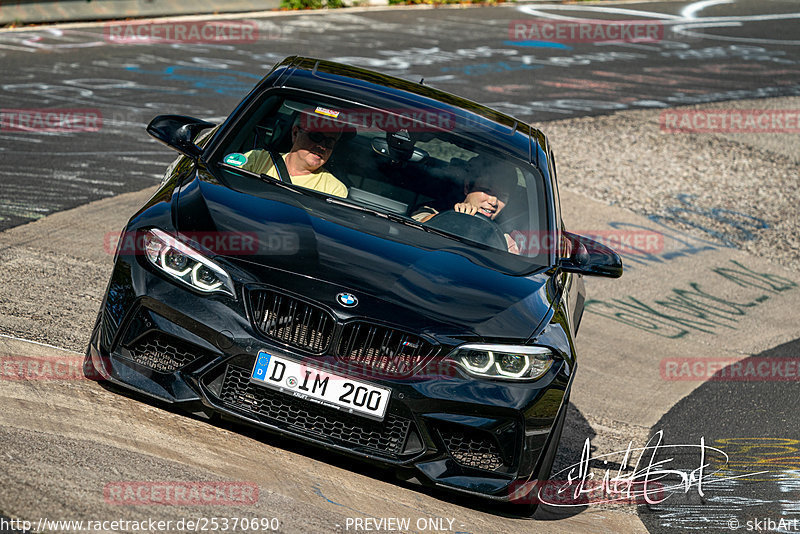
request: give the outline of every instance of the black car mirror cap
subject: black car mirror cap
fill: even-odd
[[[195,160],[199,158],[203,150],[193,142],[198,133],[208,128],[215,127],[214,123],[191,117],[178,115],[160,115],[153,118],[145,130],[153,137],[179,152]]]
[[[429,157],[429,154],[424,150],[414,147],[410,150],[402,150],[390,145],[389,141],[383,138],[375,138],[371,141],[372,149],[377,153],[396,162],[408,161],[414,163],[422,161]]]
[[[623,273],[623,265],[619,254],[609,247],[589,238],[568,232],[562,232],[562,256],[558,264],[562,271],[593,276],[599,276],[613,278],[620,278]]]

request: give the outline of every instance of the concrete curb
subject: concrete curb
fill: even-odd
[[[281,0],[16,0],[11,4],[0,1],[0,27],[10,25],[79,22],[133,18],[148,18],[190,15],[210,15],[261,12],[280,9]],[[389,7],[389,0],[344,0],[346,7]],[[514,5],[529,3],[564,3],[570,0],[527,0]],[[439,5],[418,4],[391,6],[395,8],[441,7]],[[285,12],[296,14],[319,10]],[[448,4],[454,7],[464,7],[459,4]],[[595,0],[600,2],[613,0]]]
[[[280,0],[102,0],[52,0],[48,1],[20,0],[11,5],[0,4],[0,24],[19,24],[102,20],[180,15],[211,14],[262,11],[280,8]]]

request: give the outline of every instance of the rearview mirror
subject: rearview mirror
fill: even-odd
[[[560,266],[563,271],[587,275],[619,278],[623,272],[623,267],[621,258],[614,250],[600,243],[589,238],[568,232],[562,232],[562,257],[560,261]]]
[[[149,134],[155,138],[181,153],[193,159],[197,159],[202,154],[202,149],[193,142],[199,131],[215,126],[215,124],[188,116],[172,115],[159,115],[150,122],[146,129]]]
[[[372,147],[375,152],[396,162],[407,161],[414,163],[420,162],[430,156],[427,152],[412,145],[405,147],[397,143],[390,144],[389,140],[381,138],[374,138],[371,142]]]

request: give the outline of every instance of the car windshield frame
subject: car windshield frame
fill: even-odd
[[[249,135],[251,130],[269,116],[273,116],[289,101],[296,104],[322,107],[330,109],[357,109],[385,115],[400,115],[393,111],[362,101],[356,102],[326,94],[294,88],[272,87],[244,102],[223,126],[205,151],[204,162],[226,186],[232,187],[229,181],[218,175],[232,172],[263,181],[266,185],[264,195],[269,196],[270,185],[297,193],[305,197],[322,199],[333,209],[341,208],[355,210],[411,227],[474,247],[483,252],[498,252],[497,247],[489,247],[483,242],[469,239],[462,235],[424,224],[412,217],[411,206],[404,214],[367,202],[373,198],[342,198],[297,185],[283,179],[287,172],[283,158],[274,168],[278,178],[230,165],[224,161],[225,156],[231,154],[230,147],[235,146],[241,147],[243,137]],[[482,136],[498,137],[498,132],[477,130],[482,124],[475,122],[473,131],[450,130],[420,121],[423,126],[433,129],[430,136],[414,136],[414,151],[432,141],[458,139],[457,147],[473,146],[482,150],[478,155],[513,165],[517,176],[517,186],[527,194],[526,203],[530,204],[535,201],[538,216],[527,215],[528,225],[522,229],[522,241],[528,242],[533,235],[538,241],[549,242],[553,234],[551,187],[548,170],[542,171],[532,162],[482,142]],[[529,246],[518,258],[527,262],[527,268],[513,268],[517,274],[528,273],[552,266],[554,255],[551,247],[539,247],[538,251]],[[524,128],[515,128],[510,133],[530,137]],[[515,241],[520,242],[519,234],[505,232]],[[416,109],[408,103],[398,100],[404,109]],[[353,191],[366,191],[348,184],[349,194]],[[419,111],[442,110],[446,108],[420,108]],[[363,135],[363,131],[356,130],[355,137]],[[278,153],[272,151],[270,159]],[[430,153],[426,153],[425,158],[431,158]],[[373,143],[373,151],[378,151]],[[513,255],[502,250],[505,255]]]

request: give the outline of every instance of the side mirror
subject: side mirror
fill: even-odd
[[[587,275],[619,278],[623,272],[623,267],[621,258],[613,249],[586,237],[562,231],[562,257],[560,261],[560,266],[563,271]]]
[[[176,115],[159,115],[150,122],[146,129],[149,134],[155,138],[181,153],[195,160],[201,155],[202,149],[193,142],[199,131],[215,126],[215,124],[191,117]]]

